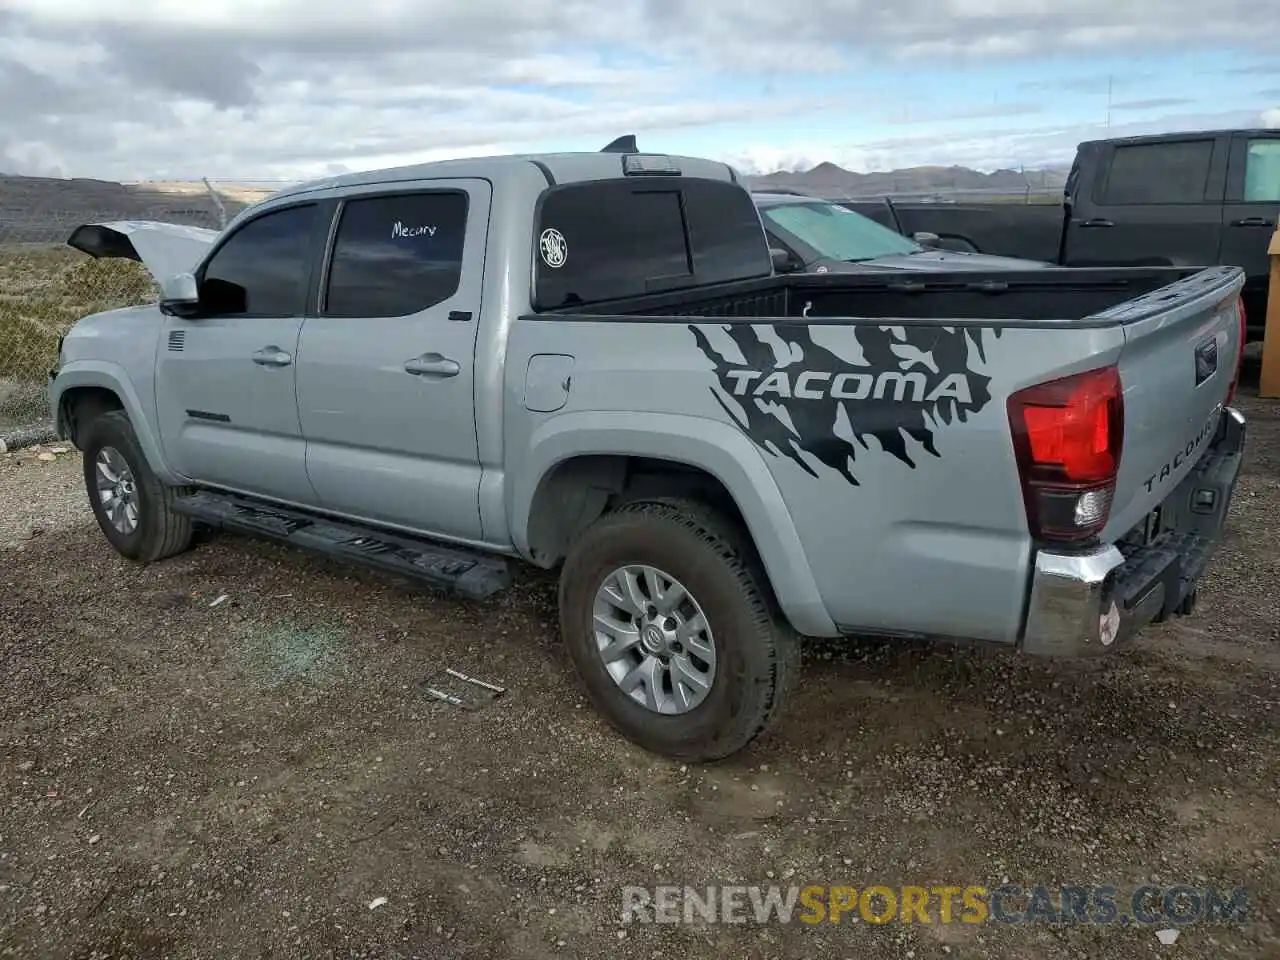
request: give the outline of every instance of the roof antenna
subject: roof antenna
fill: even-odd
[[[600,152],[607,153],[638,153],[638,148],[635,135],[632,134],[619,137],[603,148]]]

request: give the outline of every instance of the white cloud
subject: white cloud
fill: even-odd
[[[972,0],[797,0],[743,5],[735,0],[522,0],[228,0],[192,3],[187,0],[5,0],[0,6],[0,170],[112,177],[296,177],[343,167],[525,149],[549,141],[602,142],[616,135],[730,124],[762,130],[783,119],[822,118],[824,107],[857,105],[868,125],[965,123],[946,127],[947,161],[976,164],[1047,160],[1073,148],[1081,129],[1047,127],[1042,99],[1064,91],[1027,84],[1015,103],[934,111],[887,96],[834,93],[851,64],[909,63],[923,71],[1002,61],[1021,62],[1032,78],[1046,55],[1172,51],[1191,43],[1237,51],[1241,75],[1274,72],[1273,38],[1280,34],[1280,5],[1271,0],[1222,0],[1208,16],[1200,0]],[[940,133],[834,146],[830,141],[729,143],[723,149],[754,169],[832,159],[859,169],[939,158]],[[773,80],[815,75],[833,91],[829,97],[775,95]],[[1173,108],[1176,94],[1127,95],[1121,103],[1161,100]]]
[[[793,0],[787,3],[740,4],[729,0],[649,0],[650,19],[668,30],[669,44],[728,57],[751,54],[747,44],[772,45],[777,37],[823,50],[850,51],[900,60],[974,59],[1058,56],[1062,54],[1141,51],[1144,56],[1191,43],[1202,46],[1225,43],[1257,51],[1260,56],[1273,56],[1275,31],[1280,22],[1280,8],[1270,0],[1220,0],[1209,15],[1200,0],[900,0],[892,5],[875,0]]]
[[[1217,114],[1173,114],[1150,120],[1111,124],[1049,125],[978,128],[947,138],[945,150],[948,163],[982,170],[1028,168],[1070,164],[1079,143],[1088,139],[1129,136],[1164,132],[1226,128],[1280,127],[1280,107],[1260,114],[1246,111]],[[726,158],[748,173],[806,169],[826,160],[856,172],[887,171],[896,168],[937,164],[939,155],[936,132],[849,144],[799,143],[784,145],[750,144]]]

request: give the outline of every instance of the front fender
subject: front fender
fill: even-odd
[[[61,413],[61,401],[67,391],[78,388],[91,387],[109,390],[117,396],[130,420],[141,447],[150,467],[163,482],[172,483],[180,479],[170,469],[165,461],[158,437],[153,428],[153,418],[148,415],[126,370],[118,364],[102,360],[74,360],[66,363],[59,371],[49,386],[48,395],[50,409],[54,411],[59,438],[65,438],[65,427]]]
[[[533,501],[542,479],[559,464],[575,456],[600,455],[635,456],[671,461],[702,469],[719,480],[734,499],[747,524],[783,613],[798,632],[810,636],[837,636],[839,632],[827,612],[798,533],[777,484],[756,448],[736,427],[709,419],[668,414],[607,411],[582,411],[553,417],[536,427],[520,468],[515,473],[510,510],[513,543],[522,555],[529,556],[529,520]]]

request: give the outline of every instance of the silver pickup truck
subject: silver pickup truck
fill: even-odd
[[[798,667],[798,637],[864,634],[987,641],[1031,654],[1079,655],[1119,649],[1148,622],[1187,612],[1231,504],[1246,426],[1232,404],[1241,345],[1241,269],[1145,268],[777,276],[753,197],[730,167],[699,158],[605,152],[463,160],[348,175],[286,190],[245,211],[219,233],[145,223],[85,224],[68,241],[88,254],[144,260],[162,283],[159,303],[84,317],[63,339],[49,389],[59,434],[83,451],[88,498],[108,543],[127,558],[153,563],[189,547],[195,525],[246,531],[482,599],[505,587],[514,561],[559,569],[560,631],[588,696],[606,718],[635,743],[671,757],[709,761],[739,751],[775,721]]]

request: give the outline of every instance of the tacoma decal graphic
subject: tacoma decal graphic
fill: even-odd
[[[989,378],[972,370],[971,349],[985,363],[983,337],[987,332],[999,338],[999,329],[970,327],[830,326],[733,324],[720,327],[741,353],[741,362],[714,348],[705,331],[693,323],[688,327],[703,354],[710,360],[719,383],[711,391],[727,414],[764,452],[791,459],[813,477],[819,476],[802,455],[806,453],[858,485],[852,466],[859,446],[868,451],[868,437],[875,437],[883,449],[914,470],[916,465],[908,449],[907,438],[917,441],[931,456],[940,457],[934,443],[934,431],[980,410],[990,401]],[[813,329],[833,331],[860,347],[861,358],[850,360],[813,341]]]

